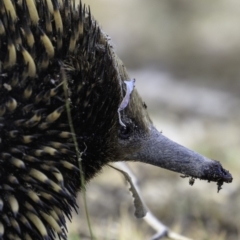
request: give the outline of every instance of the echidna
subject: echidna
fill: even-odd
[[[0,0],[0,239],[54,239],[56,233],[61,239],[66,239],[66,231],[65,216],[71,219],[71,209],[76,207],[76,192],[81,189],[80,171],[87,181],[100,171],[103,165],[113,161],[126,160],[141,161],[182,173],[193,177],[221,183],[233,180],[229,172],[222,168],[219,162],[208,159],[169,140],[156,130],[147,114],[146,107],[134,88],[134,80],[130,81],[123,65],[114,52],[107,36],[101,30],[88,9],[82,6],[81,2],[72,0]],[[82,166],[79,170],[79,161]]]

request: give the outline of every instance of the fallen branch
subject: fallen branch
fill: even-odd
[[[134,200],[135,212],[135,216],[139,218],[143,218],[153,229],[157,231],[157,232],[152,238],[151,236],[151,240],[159,240],[165,237],[175,240],[193,240],[191,239],[186,237],[178,234],[172,231],[154,216],[154,215],[149,209],[146,205],[144,201],[140,190],[138,184],[138,180],[129,167],[126,162],[117,162],[119,163],[114,163],[114,166],[110,165],[109,166],[122,173],[125,178],[130,185],[130,190],[133,196]]]

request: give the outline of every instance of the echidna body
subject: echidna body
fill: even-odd
[[[0,125],[1,147],[0,180],[1,184],[0,197],[1,204],[0,217],[0,238],[7,239],[54,239],[54,231],[65,239],[65,224],[64,215],[71,217],[70,208],[76,208],[75,196],[77,191],[80,187],[80,178],[76,153],[73,141],[66,109],[66,97],[69,98],[72,120],[74,129],[77,134],[78,149],[82,154],[82,168],[86,181],[108,161],[115,151],[117,131],[117,112],[111,110],[117,108],[120,101],[120,87],[109,51],[109,46],[102,42],[100,31],[91,18],[90,12],[85,10],[81,5],[74,6],[72,2],[64,1],[64,6],[58,1],[40,1],[26,0],[20,1],[0,0],[0,66],[1,70],[0,79]],[[64,91],[63,75],[67,81],[67,97]]]
[[[121,111],[119,120],[118,109],[127,91],[124,81],[128,79],[125,69],[113,51],[106,36],[91,17],[90,10],[86,10],[80,2],[64,0],[0,0],[0,239],[54,239],[56,235],[66,240],[65,215],[71,219],[71,209],[77,207],[75,200],[77,191],[81,188],[79,161],[82,167],[81,172],[88,181],[108,162],[122,160],[138,160],[204,179],[216,181],[231,181],[231,175],[223,169],[219,163],[200,156],[170,141],[157,132],[148,116],[144,104],[135,90],[131,93],[131,98],[126,108]],[[179,166],[184,159],[191,165],[187,168]],[[76,137],[77,146],[73,143]],[[124,121],[124,127],[119,123]]]

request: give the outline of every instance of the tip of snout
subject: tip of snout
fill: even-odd
[[[222,189],[222,185],[225,183],[230,183],[233,181],[233,177],[232,176],[228,170],[224,169],[218,161],[213,160],[213,162],[208,168],[204,169],[203,174],[203,175],[201,178],[201,179],[210,181],[214,181],[217,182],[218,192]]]
[[[201,179],[211,181],[220,182],[231,183],[233,179],[232,176],[228,170],[224,169],[220,163],[220,162],[213,160],[213,162],[203,169],[203,174],[201,178]]]

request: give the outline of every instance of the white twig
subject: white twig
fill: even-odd
[[[148,208],[144,202],[143,198],[138,185],[138,180],[129,167],[126,162],[116,162],[118,163],[114,163],[114,167],[110,165],[108,165],[122,173],[130,185],[130,189],[128,189],[132,192],[134,199],[134,205],[136,209],[135,216],[139,217],[143,217],[143,218],[151,227],[157,231],[157,233],[150,239],[153,240],[159,240],[163,238],[164,237],[175,240],[193,240],[191,239],[186,237],[178,234],[170,230],[168,227],[161,223]],[[140,215],[137,215],[137,213],[145,213],[146,211],[147,209],[147,213],[144,217],[144,214]]]

